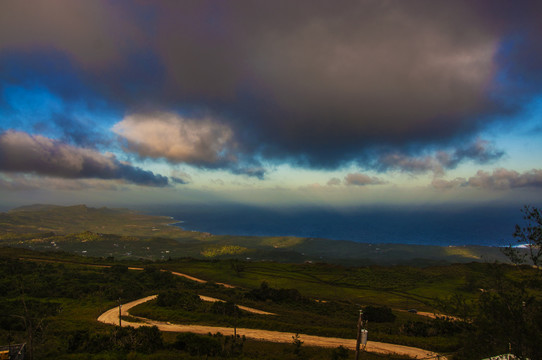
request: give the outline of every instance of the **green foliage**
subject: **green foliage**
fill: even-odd
[[[391,308],[384,306],[374,306],[370,305],[363,308],[363,316],[364,320],[367,320],[371,322],[378,322],[376,323],[385,322],[395,322],[396,316],[392,312]]]
[[[259,289],[255,289],[249,292],[245,296],[248,298],[253,300],[262,301],[270,300],[274,302],[305,302],[309,300],[303,297],[297,289],[275,289],[269,286],[267,282],[262,282]]]
[[[188,352],[191,355],[195,355],[200,356],[204,355],[209,356],[214,356],[219,354],[222,350],[222,345],[220,341],[217,337],[209,336],[205,336],[199,335],[192,333],[182,333],[177,336],[175,343],[172,345],[177,349]]]
[[[503,249],[504,254],[515,264],[521,264],[525,263],[527,258],[535,266],[540,269],[542,265],[542,213],[538,208],[531,206],[525,206],[522,210],[524,222],[523,225],[516,224],[513,235],[519,245],[526,247],[527,251],[512,247],[511,245],[507,248]]]
[[[166,290],[158,294],[157,305],[164,307],[172,307],[182,309],[188,311],[194,311],[202,306],[203,302],[198,295],[193,293],[184,291]]]
[[[401,326],[400,332],[408,336],[425,337],[445,336],[449,336],[461,333],[466,326],[460,321],[455,321],[445,317],[439,317],[428,322],[426,321],[409,321]]]
[[[246,266],[245,265],[243,262],[236,260],[231,260],[230,263],[231,269],[234,270],[237,276],[241,276],[239,275],[244,271]]]
[[[303,343],[303,341],[301,341],[298,333],[297,333],[293,336],[292,337],[293,353],[297,355],[300,355],[301,353],[301,347]]]
[[[229,255],[237,255],[245,253],[250,250],[248,248],[237,245],[225,245],[221,246],[217,245],[218,246],[207,247],[202,250],[201,253],[204,257],[215,257]]]
[[[163,341],[160,332],[157,327],[142,326],[137,328],[129,327],[116,328],[112,331],[107,333],[101,332],[92,332],[88,330],[77,330],[70,333],[67,337],[67,353],[79,353],[83,352],[96,353],[109,350],[121,350],[125,352],[134,351],[145,353],[152,353],[163,348]]]
[[[521,358],[542,359],[542,350],[539,345],[542,337],[542,301],[531,296],[522,285],[517,283],[507,282],[505,285],[482,293],[476,305],[476,314],[473,318],[471,326],[465,337],[465,346],[460,354],[464,359],[473,359],[510,351]]]
[[[242,316],[242,313],[239,309],[234,303],[229,301],[225,302],[217,301],[218,302],[213,302],[210,311],[215,314],[219,314],[225,316],[236,316],[238,317]]]

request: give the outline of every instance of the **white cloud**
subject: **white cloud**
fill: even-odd
[[[114,126],[113,131],[125,140],[129,151],[136,152],[139,156],[158,159],[162,158],[172,163],[186,163],[198,165],[218,165],[237,161],[232,151],[236,146],[234,139],[234,133],[230,127],[211,118],[187,118],[171,113],[160,113],[128,116]]]

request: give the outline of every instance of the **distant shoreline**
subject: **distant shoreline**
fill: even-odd
[[[230,236],[253,237],[292,237],[306,239],[317,239],[335,241],[344,241],[363,244],[376,245],[407,245],[424,246],[449,247],[451,248],[456,247],[479,247],[502,248],[510,247],[510,244],[436,244],[426,243],[404,242],[370,242],[358,240],[326,237],[311,237],[301,236],[294,234],[265,234],[241,233],[218,233],[202,228],[191,228],[190,226],[186,227],[186,221],[182,220],[167,225],[178,227],[186,231],[192,231],[206,233],[219,236]],[[528,244],[511,245],[515,248],[526,248]],[[183,226],[179,225],[183,223]]]

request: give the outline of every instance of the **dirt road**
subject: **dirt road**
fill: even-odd
[[[265,315],[277,315],[274,313],[272,313],[257,309],[248,307],[247,306],[237,305],[238,308],[245,311],[256,314]],[[198,295],[202,301],[211,302],[225,302],[224,300],[202,295]]]
[[[111,268],[111,265],[102,265],[81,263],[69,261],[56,260],[52,260],[36,258],[24,257],[19,257],[19,260],[32,261],[38,262],[59,263],[65,263],[92,267],[103,268]],[[191,276],[186,274],[168,270],[164,269],[159,270],[165,272],[169,272],[173,275],[183,277],[190,280],[200,283],[207,283],[208,281]],[[145,268],[137,267],[128,267],[128,270],[139,271],[143,271]],[[223,283],[215,283],[227,288],[235,288],[235,286],[229,284]]]
[[[138,323],[126,321],[122,321],[122,326],[131,326],[135,327],[146,326],[157,326],[161,331],[176,332],[190,332],[202,334],[214,333],[219,332],[225,335],[233,335],[235,329],[226,327],[220,327],[197,325],[185,325],[166,323],[143,318],[138,318],[144,322]],[[436,353],[427,350],[411,347],[393,344],[370,341],[367,344],[366,351],[370,352],[387,354],[394,353],[420,359],[435,359],[446,360],[445,356],[440,356]],[[237,328],[238,335],[257,340],[287,343],[291,343],[294,333],[283,332],[255,329]],[[299,338],[306,346],[333,347],[337,347],[341,345],[350,349],[355,349],[356,340],[352,339],[348,339],[299,334]],[[119,309],[116,307],[105,312],[96,319],[105,324],[119,325]],[[142,303],[155,299],[158,295],[153,295],[121,305],[121,314],[125,316],[129,315],[128,310]],[[162,269],[161,271],[170,272],[174,275],[183,277],[201,283],[206,283],[207,281],[185,274],[177,272]],[[239,307],[244,310],[255,313],[267,315],[277,315],[260,310],[241,306]],[[21,260],[52,262],[63,262],[61,261],[53,261],[42,259],[21,258]],[[223,300],[203,296],[199,296],[205,301],[221,301]],[[112,267],[109,265],[79,264],[84,265],[105,268]],[[129,270],[141,271],[145,269],[138,267],[129,267]],[[216,283],[228,288],[234,288],[234,286],[223,283]]]
[[[204,334],[220,332],[224,335],[233,335],[234,329],[229,327],[194,325],[188,325],[174,324],[142,318],[137,318],[145,322],[139,323],[126,321],[122,321],[122,326],[131,326],[135,327],[146,326],[157,326],[161,331],[176,332],[191,332],[200,334]],[[412,347],[378,342],[368,341],[366,351],[371,352],[387,354],[394,353],[420,359],[437,359],[446,360],[446,358],[430,351]],[[294,333],[283,332],[255,329],[237,328],[238,335],[257,340],[286,343],[291,343]],[[302,334],[299,334],[299,339],[307,346],[332,347],[343,346],[350,349],[355,349],[356,341],[355,339],[334,338]],[[107,311],[98,317],[98,321],[109,324],[118,325],[119,319],[119,309],[116,307]],[[145,302],[155,299],[157,295],[153,295],[121,305],[121,314],[124,316],[129,315],[129,310],[133,307]]]

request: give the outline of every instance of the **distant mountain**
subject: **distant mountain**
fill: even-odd
[[[86,231],[101,233],[147,237],[156,236],[174,238],[186,236],[186,232],[179,228],[168,226],[175,221],[168,217],[146,215],[133,210],[126,209],[94,208],[85,205],[63,206],[44,204],[17,207],[5,213],[0,213],[0,232],[25,233],[36,232],[53,232],[57,234],[63,234],[78,233]]]
[[[34,204],[32,205],[22,206],[9,210],[9,212],[31,211],[47,211],[56,210],[63,207],[58,205],[42,204]]]

